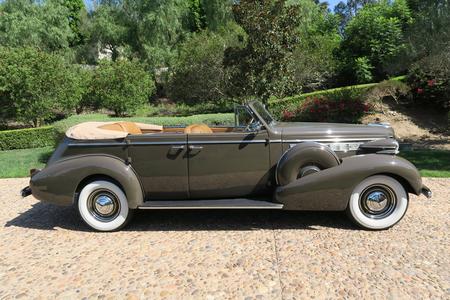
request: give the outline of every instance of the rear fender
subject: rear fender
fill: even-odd
[[[345,210],[354,187],[367,177],[379,174],[386,174],[402,180],[404,185],[406,183],[410,186],[405,186],[405,190],[418,195],[422,192],[423,187],[421,177],[415,166],[405,159],[395,156],[375,154],[364,155],[352,156],[344,159],[340,165],[303,177],[287,185],[278,187],[275,192],[275,199],[279,202],[283,204],[285,209],[292,210],[331,210],[338,211]]]
[[[99,176],[110,177],[119,183],[123,189],[127,197],[130,209],[143,204],[143,191],[137,175],[131,166],[127,164],[122,160],[114,156],[104,155],[82,155],[80,156],[74,156],[54,162],[41,171],[33,175],[30,181],[30,185],[33,196],[40,200],[61,205],[69,205],[73,204],[75,195],[79,186],[85,179],[94,175]]]

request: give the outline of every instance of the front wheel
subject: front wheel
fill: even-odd
[[[129,209],[127,199],[125,194],[120,187],[110,181],[102,180],[98,180],[89,183],[85,186],[84,186],[79,195],[77,205],[80,215],[87,225],[96,230],[101,231],[113,231],[118,230],[124,226],[130,219],[132,215],[132,210]]]
[[[353,191],[348,205],[347,212],[356,224],[366,229],[377,230],[381,230],[390,228],[402,219],[405,214],[408,207],[408,195],[404,188],[398,181],[391,177],[382,175],[375,175],[367,178],[357,185]]]

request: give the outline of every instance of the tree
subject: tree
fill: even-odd
[[[78,70],[74,66],[67,63],[59,56],[31,48],[18,48],[14,49],[0,48],[0,117],[7,119],[13,119],[27,124],[31,124],[36,127],[41,125],[46,121],[52,118],[58,113],[63,112],[70,113],[76,107],[84,92]]]
[[[47,0],[42,3],[28,0],[5,0],[0,6],[0,42],[1,46],[18,47],[28,46],[37,48],[47,51],[52,51],[67,50],[70,42],[74,37],[70,24],[68,9],[57,0]]]
[[[126,40],[129,34],[129,28],[126,26],[120,6],[113,4],[102,4],[94,11],[92,19],[92,26],[90,27],[93,43],[97,43],[101,49],[108,49],[112,54],[112,59],[116,61],[120,54],[119,49],[126,44]]]
[[[136,109],[148,103],[150,96],[155,92],[155,84],[148,72],[146,72],[142,65],[136,61],[120,60],[113,62],[102,60],[94,73],[92,78],[90,90],[92,97],[96,97],[103,107],[112,110],[116,116],[122,116],[134,113]]]
[[[271,95],[280,96],[285,95],[291,91],[293,83],[288,73],[288,58],[299,42],[298,31],[299,22],[297,5],[289,5],[284,1],[261,0],[261,1],[243,0],[236,3],[233,7],[233,13],[236,21],[244,30],[248,36],[247,45],[243,48],[232,47],[226,50],[225,62],[228,67],[233,69],[232,83],[234,87],[229,93],[233,96],[244,96],[255,95],[267,100]]]
[[[204,15],[205,28],[212,31],[216,31],[224,27],[229,25],[233,20],[232,6],[233,2],[232,0],[201,0],[201,4]]]
[[[85,38],[81,29],[80,28],[83,17],[86,15],[86,11],[85,6],[83,0],[62,0],[62,4],[67,8],[68,12],[69,25],[72,31],[74,36],[70,43],[72,45],[77,45],[83,43],[84,39]]]
[[[240,29],[236,25],[230,24],[227,28],[227,32],[213,32],[206,30],[194,35],[186,41],[180,46],[177,61],[172,68],[172,73],[169,85],[169,95],[171,99],[190,103],[211,102],[217,102],[226,98],[226,94],[230,79],[230,71],[223,66],[224,52],[227,47],[234,46],[241,44],[238,39]]]
[[[331,83],[332,79],[335,74],[337,64],[333,54],[338,47],[341,40],[338,30],[338,20],[335,15],[331,14],[320,1],[302,0],[290,1],[299,5],[299,22],[298,33],[300,40],[291,57],[289,67],[293,73],[293,80],[301,86],[303,91],[309,91],[320,88],[324,88]]]
[[[371,4],[377,2],[377,0],[347,0],[346,2],[342,1],[341,1],[335,6],[334,10],[335,14],[339,17],[340,21],[340,28],[342,32],[343,30],[349,21],[357,14],[358,10],[362,8],[364,5]]]
[[[362,60],[358,58],[365,58],[365,69],[373,69],[372,76],[377,79],[383,78],[387,75],[386,66],[395,58],[406,49],[404,35],[404,31],[412,21],[411,13],[405,0],[398,0],[394,2],[384,0],[377,3],[367,5],[360,9],[356,15],[345,27],[344,37],[339,52],[339,60],[343,62],[342,66],[344,74],[349,78],[354,80],[355,69]]]

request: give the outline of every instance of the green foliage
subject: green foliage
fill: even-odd
[[[317,91],[313,92],[296,95],[279,99],[275,98],[271,98],[268,103],[268,106],[271,112],[276,116],[281,117],[284,110],[290,111],[295,109],[299,107],[303,101],[307,98],[322,97],[334,97],[334,98],[343,96],[351,98],[360,98],[368,101],[367,94],[376,87],[377,87],[379,83],[369,83],[367,84],[363,84],[343,87]],[[390,79],[389,81],[401,82],[405,80],[405,76],[399,76]]]
[[[5,0],[0,6],[0,45],[7,47],[35,47],[47,51],[56,51],[63,50],[67,51],[70,42],[75,37],[70,25],[69,12],[66,6],[63,5],[61,1],[55,0],[38,1],[22,0]]]
[[[81,79],[78,75],[78,69],[74,66],[67,63],[60,57],[54,54],[50,54],[30,48],[18,48],[14,49],[0,48],[0,99],[1,117],[7,119],[12,119],[35,126],[40,126],[47,120],[54,118],[57,113],[70,113],[78,104],[84,91],[81,85]]]
[[[414,101],[417,103],[428,106],[432,106],[443,109],[448,112],[450,109],[450,44],[447,50],[427,57],[422,60],[411,69],[408,79],[408,82],[413,91]]]
[[[230,46],[240,45],[236,34],[232,32],[228,33],[216,33],[207,31],[203,31],[194,35],[181,45],[178,58],[172,69],[172,74],[169,81],[168,94],[171,99],[177,101],[182,101],[188,103],[213,102],[220,102],[225,98],[229,84],[230,70],[224,67],[223,62],[225,49]]]
[[[336,74],[336,69],[337,65],[334,57],[334,53],[337,49],[341,40],[338,30],[338,19],[311,0],[291,0],[292,4],[297,4],[299,8],[299,30],[300,41],[290,57],[288,68],[293,75],[293,79],[303,91],[309,91],[324,88],[332,83],[332,79]]]
[[[12,130],[0,131],[0,151],[18,149],[35,148],[55,145],[55,140],[56,132],[52,126],[43,126],[45,127],[36,128],[22,129]]]
[[[46,162],[50,156],[53,151],[53,147],[44,147],[42,148],[28,149],[24,149],[5,151],[0,151],[0,164],[3,168],[0,168],[0,178],[8,178],[29,177],[29,170],[35,168],[44,168]]]
[[[261,1],[243,0],[233,4],[233,13],[236,21],[244,30],[247,34],[248,38],[246,47],[242,48],[231,47],[226,51],[225,64],[233,70],[232,83],[234,87],[231,91],[231,96],[243,97],[256,95],[266,101],[271,95],[284,96],[297,88],[292,78],[292,74],[288,74],[288,59],[298,43],[299,10],[298,5],[287,5],[286,1],[275,1],[267,0]]]
[[[415,18],[414,23],[409,30],[408,35],[410,42],[410,58],[413,62],[409,72],[408,81],[413,91],[413,101],[417,104],[438,107],[450,112],[450,2],[446,0],[441,0],[433,1],[427,0],[425,1],[410,1],[412,5]]]
[[[354,63],[356,59],[365,57],[369,60],[366,65],[373,66],[372,76],[377,79],[384,78],[387,72],[386,67],[395,58],[406,49],[404,38],[403,30],[412,22],[411,13],[405,0],[389,1],[383,0],[376,3],[367,5],[362,8],[358,12],[345,27],[344,38],[340,48],[338,57],[342,64],[342,71],[346,77],[357,81],[354,75],[356,72],[355,68],[359,65]]]
[[[235,1],[229,0],[201,0],[201,5],[202,11],[204,14],[205,29],[206,28],[212,31],[216,31],[224,28],[230,25],[233,20],[232,7],[232,3]]]
[[[134,116],[138,117],[165,116],[189,116],[201,114],[226,113],[234,112],[234,103],[230,101],[222,101],[220,102],[204,102],[192,105],[181,102],[179,103],[163,103],[156,105],[146,105],[140,108],[135,112]]]
[[[150,97],[155,92],[155,84],[148,72],[146,72],[141,64],[135,61],[121,60],[114,61],[116,62],[101,61],[92,78],[90,88],[91,96],[95,98],[100,102],[102,107],[112,110],[118,116],[123,116],[126,114],[132,114],[139,107],[148,102]]]
[[[368,104],[364,104],[360,99],[332,98],[319,97],[317,98],[307,98],[300,107],[293,111],[285,111],[283,114],[283,121],[322,122],[347,123],[359,123],[362,117],[370,110],[370,106]]]
[[[69,25],[71,29],[74,36],[72,40],[70,41],[72,45],[76,45],[83,42],[84,37],[82,31],[80,27],[83,16],[86,12],[83,0],[62,0],[62,4],[67,8],[68,12]]]
[[[299,121],[322,122],[355,123],[359,123],[362,117],[372,109],[370,105],[365,103],[355,90],[348,89],[346,90],[340,90],[336,92],[320,96],[308,97],[296,108],[292,110],[287,110],[283,111],[282,118],[285,121]]]
[[[354,66],[353,68],[355,73],[356,79],[358,83],[365,83],[372,82],[373,78],[372,71],[374,68],[370,63],[369,59],[366,57],[359,57],[355,59]]]

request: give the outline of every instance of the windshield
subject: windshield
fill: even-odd
[[[264,120],[266,124],[270,126],[275,124],[275,121],[271,114],[269,113],[261,102],[256,101],[251,103],[251,106],[256,113]]]

